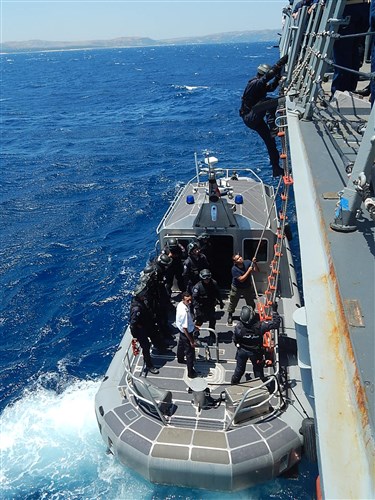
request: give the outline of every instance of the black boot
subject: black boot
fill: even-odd
[[[366,87],[360,90],[356,90],[355,93],[356,94],[364,97],[368,97],[371,93],[370,85],[367,85]]]
[[[282,168],[278,167],[273,167],[273,177],[277,177],[285,175],[284,174],[284,170]]]
[[[227,324],[231,326],[233,323],[232,313],[230,312],[229,311],[228,316]]]

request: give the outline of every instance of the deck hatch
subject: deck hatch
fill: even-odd
[[[123,405],[114,409],[115,414],[120,418],[125,425],[130,425],[130,423],[140,416],[139,414],[130,403],[127,403]]]

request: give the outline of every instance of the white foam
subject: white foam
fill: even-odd
[[[25,394],[23,398],[5,409],[0,418],[0,451],[1,455],[0,498],[21,498],[32,492],[36,497],[61,498],[124,498],[125,490],[129,499],[146,498],[154,487],[136,476],[133,472],[125,468],[112,456],[105,453],[105,444],[101,439],[94,412],[94,397],[100,383],[96,381],[77,381],[60,394],[40,387],[36,390]]]

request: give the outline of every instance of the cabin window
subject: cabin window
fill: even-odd
[[[254,257],[259,243],[259,239],[248,239],[244,241],[244,256],[243,254],[244,259],[250,260]],[[268,262],[268,240],[263,239],[260,244],[256,259],[257,259],[257,262]]]

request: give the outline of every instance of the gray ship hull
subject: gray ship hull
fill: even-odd
[[[338,29],[345,21],[345,2],[340,1],[318,5],[311,13],[304,7],[295,20],[288,15],[280,43],[282,53],[289,53],[289,58],[285,86],[290,164],[293,171],[295,199],[299,231],[306,328],[310,358],[305,361],[312,375],[318,450],[320,493],[323,498],[375,498],[375,444],[374,433],[375,415],[374,384],[375,380],[374,257],[374,202],[375,115],[368,101],[353,93],[336,91],[332,99],[330,90],[332,74],[336,67],[332,57],[332,51]],[[368,66],[361,69],[361,78],[369,79]],[[356,39],[359,44],[360,34]]]

